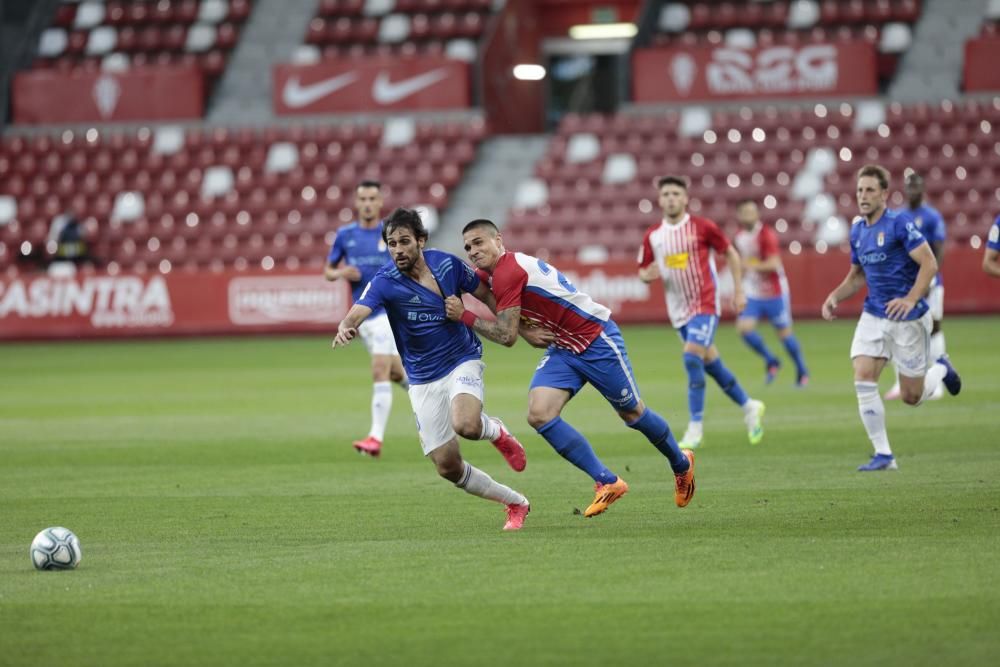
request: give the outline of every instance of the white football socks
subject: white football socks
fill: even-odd
[[[918,405],[929,398],[938,388],[947,372],[947,368],[942,364],[938,363],[934,363],[925,375],[923,393]]]
[[[892,455],[885,425],[885,411],[883,402],[879,394],[877,383],[856,381],[855,384],[861,420],[877,454]]]
[[[500,426],[496,419],[490,418],[484,411],[481,415],[482,432],[479,440],[487,440],[491,442],[497,439],[501,435]]]
[[[497,482],[486,473],[476,468],[467,462],[463,462],[464,468],[461,480],[455,485],[471,494],[506,505],[515,504],[528,504],[526,497],[511,488]]]
[[[929,343],[930,361],[935,362],[941,357],[946,354],[945,341],[944,333],[940,330],[938,333],[931,335]]]
[[[391,409],[393,400],[391,382],[387,381],[373,383],[373,392],[371,402],[371,409],[372,421],[369,436],[376,438],[380,441],[384,441],[384,434]]]

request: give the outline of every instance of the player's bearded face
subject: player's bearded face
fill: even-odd
[[[396,266],[400,271],[407,272],[411,270],[418,260],[424,242],[416,240],[408,229],[397,229],[388,235],[388,248],[391,256]]]

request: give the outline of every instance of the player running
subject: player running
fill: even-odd
[[[468,493],[504,504],[508,515],[504,530],[520,530],[530,509],[529,501],[520,493],[497,482],[462,458],[457,437],[491,441],[515,471],[523,470],[526,464],[524,448],[498,419],[488,417],[483,410],[484,394],[482,344],[468,328],[445,318],[445,299],[467,292],[491,303],[491,292],[465,263],[451,254],[424,248],[428,235],[417,212],[401,208],[395,210],[385,222],[382,234],[394,262],[379,269],[339,326],[333,347],[347,345],[359,332],[362,321],[384,307],[410,380],[409,394],[423,451],[433,461],[440,475]]]
[[[470,221],[462,231],[467,257],[479,271],[480,278],[488,281],[495,299],[496,321],[486,321],[465,310],[460,298],[447,298],[447,317],[462,322],[490,340],[512,347],[520,334],[535,347],[547,348],[530,383],[528,423],[563,457],[595,481],[595,498],[583,513],[586,518],[600,514],[628,491],[628,484],[599,460],[591,445],[583,435],[560,417],[564,407],[587,382],[602,394],[628,426],[642,433],[668,460],[675,477],[675,505],[685,507],[695,492],[693,452],[680,449],[666,421],[642,402],[620,331],[610,316],[610,310],[577,289],[558,270],[534,256],[506,251],[496,225],[487,219]]]
[[[741,229],[735,236],[734,243],[742,259],[744,272],[744,286],[747,296],[747,304],[737,321],[737,328],[747,346],[763,358],[765,363],[765,381],[768,385],[774,380],[781,365],[779,359],[773,355],[755,329],[759,320],[765,319],[770,321],[789,356],[795,364],[797,372],[796,387],[806,387],[809,378],[799,342],[793,334],[789,290],[781,259],[778,238],[772,228],[761,221],[756,203],[749,198],[737,204],[736,216]]]
[[[986,247],[984,254],[982,267],[984,272],[993,277],[1000,278],[1000,216],[999,214],[990,228],[987,239]]]
[[[327,280],[347,279],[351,285],[353,301],[357,302],[361,292],[379,268],[391,260],[382,236],[382,224],[380,216],[382,201],[379,181],[365,180],[358,185],[355,192],[355,205],[358,215],[358,220],[338,230],[327,259],[324,275]],[[391,382],[395,382],[404,388],[408,388],[407,380],[386,315],[381,308],[364,321],[359,331],[371,358],[373,389],[371,404],[371,425],[367,438],[353,442],[354,448],[360,453],[376,457],[380,455],[385,431],[393,400]]]
[[[941,324],[943,317],[944,292],[943,279],[941,271],[946,239],[945,223],[939,211],[924,201],[924,180],[916,171],[907,171],[904,181],[904,189],[908,202],[908,207],[900,210],[909,214],[917,228],[928,242],[938,264],[938,271],[935,275],[929,292],[926,298],[932,319],[932,330],[930,340],[930,359],[936,359],[946,355],[945,339]],[[894,362],[895,383],[883,397],[888,400],[895,400],[901,397],[898,367]],[[943,397],[944,392],[943,385],[939,383],[928,400],[936,400]]]
[[[895,360],[899,366],[902,400],[909,405],[918,405],[932,394],[941,380],[950,394],[957,395],[961,389],[961,379],[945,355],[932,361],[929,350],[931,319],[924,297],[938,267],[929,245],[906,212],[887,210],[889,174],[882,166],[866,165],[858,171],[857,200],[861,215],[854,220],[850,233],[851,267],[843,282],[828,295],[821,309],[824,319],[833,321],[837,305],[867,285],[867,294],[851,347],[851,355],[860,416],[875,452],[870,461],[859,467],[859,471],[895,470],[898,466],[886,433],[884,405],[878,391],[878,380],[887,360]]]
[[[758,444],[763,437],[764,404],[749,397],[722,361],[714,341],[720,313],[715,266],[711,251],[725,255],[734,279],[734,304],[736,312],[742,312],[747,302],[741,284],[740,256],[712,220],[687,214],[688,192],[686,179],[678,176],[665,176],[658,180],[659,204],[663,212],[662,222],[647,229],[638,257],[640,279],[648,283],[660,279],[664,282],[668,317],[683,342],[683,358],[689,381],[689,403],[690,421],[680,445],[686,448],[698,447],[703,441],[703,417],[705,398],[705,374],[711,376],[730,399],[742,408],[750,444]]]

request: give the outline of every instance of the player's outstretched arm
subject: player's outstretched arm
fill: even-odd
[[[988,248],[987,248],[984,254],[982,266],[984,272],[989,275],[996,278],[1000,278],[1000,251]]]
[[[338,331],[333,341],[332,346],[334,348],[345,346],[349,344],[357,335],[357,328],[372,312],[371,308],[360,304],[355,304],[340,323],[338,327]]]
[[[836,318],[834,311],[841,302],[848,299],[859,291],[865,285],[865,278],[864,273],[859,264],[852,264],[850,269],[847,275],[838,287],[831,292],[823,303],[821,311],[824,319],[831,321]]]

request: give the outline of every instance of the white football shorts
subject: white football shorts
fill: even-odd
[[[936,284],[931,287],[926,300],[929,306],[929,311],[934,322],[939,322],[943,319],[944,297],[944,287],[940,284]]]
[[[363,321],[358,329],[362,339],[370,355],[390,355],[399,356],[389,321],[387,316],[384,312],[374,317],[370,317]]]
[[[430,383],[411,385],[408,392],[416,420],[422,449],[425,456],[457,436],[451,420],[451,404],[454,397],[460,394],[470,394],[482,402],[484,397],[483,375],[485,364],[479,360],[470,360],[460,364],[448,375]]]
[[[929,311],[920,318],[908,321],[897,321],[877,317],[867,312],[863,313],[857,325],[850,353],[852,359],[858,356],[865,356],[894,360],[900,374],[909,377],[922,377],[926,372],[930,364],[929,344],[932,321]]]

